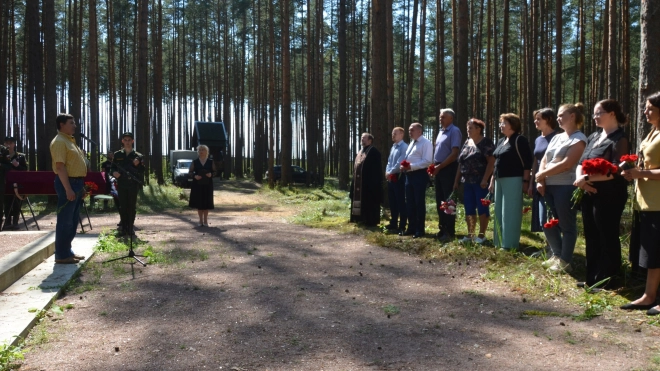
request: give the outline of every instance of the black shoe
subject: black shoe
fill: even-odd
[[[660,310],[654,308],[650,308],[646,313],[648,315],[653,316],[658,315],[660,314]]]
[[[410,230],[405,230],[407,231],[400,231],[399,234],[401,236],[408,236],[416,234],[414,232]]]
[[[413,235],[413,237],[414,239],[423,237],[426,234],[424,233],[417,233]]]
[[[455,235],[449,234],[444,234],[437,239],[441,242],[449,242],[455,240]]]
[[[579,288],[584,288],[586,286],[586,282],[577,282],[576,285]]]
[[[627,310],[647,310],[651,309],[656,306],[656,302],[649,304],[636,304],[630,303],[620,306],[620,309]]]

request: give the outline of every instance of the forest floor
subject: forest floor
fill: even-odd
[[[423,260],[418,255],[373,245],[360,235],[296,225],[289,222],[299,210],[264,196],[255,184],[248,182],[224,182],[216,187],[215,209],[209,214],[209,227],[196,227],[196,211],[185,208],[137,217],[138,253],[149,255],[147,268],[125,261],[102,265],[102,261],[123,252],[97,253],[55,305],[65,309],[63,315],[49,311],[25,340],[25,359],[14,367],[23,370],[516,370],[656,370],[660,362],[660,328],[650,323],[644,313],[625,313],[617,309],[583,322],[574,319],[583,309],[560,296],[542,298],[513,289],[506,282],[487,279],[488,260]],[[94,231],[112,229],[118,218],[110,213],[93,216]],[[118,246],[111,235],[101,238],[107,246]]]

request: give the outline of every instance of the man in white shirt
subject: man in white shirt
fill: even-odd
[[[407,219],[407,213],[405,201],[405,177],[401,177],[400,164],[404,159],[409,145],[403,140],[405,132],[403,128],[399,127],[395,127],[392,132],[392,141],[394,142],[389,155],[385,173],[388,184],[388,194],[391,217],[390,223],[387,227],[388,230],[397,230],[401,232],[405,231]]]
[[[400,166],[400,171],[405,172],[406,180],[405,188],[406,192],[406,204],[408,215],[408,229],[399,235],[412,235],[414,239],[424,236],[425,230],[426,204],[425,205],[426,191],[429,181],[427,170],[428,166],[433,163],[433,144],[423,136],[423,126],[419,123],[412,123],[409,128],[409,134],[411,138],[411,142],[406,152],[405,160],[409,162],[409,167]]]

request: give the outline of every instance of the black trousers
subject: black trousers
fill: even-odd
[[[434,187],[435,187],[436,208],[439,218],[439,222],[438,227],[441,234],[451,235],[451,236],[455,235],[455,230],[456,216],[447,214],[439,208],[442,202],[447,200],[453,191],[453,186],[458,166],[458,162],[454,162],[442,169],[441,169],[435,177]]]
[[[402,176],[395,182],[388,181],[388,193],[391,216],[390,225],[395,226],[400,230],[405,230],[408,217],[405,199],[405,176]]]
[[[586,250],[587,273],[586,278],[586,284],[590,286],[606,278],[611,278],[604,287],[613,287],[617,285],[611,282],[619,273],[621,265],[621,244],[619,238],[620,220],[628,197],[625,185],[621,186],[613,181],[608,181],[598,185],[598,193],[592,195],[585,193],[582,200],[582,212]]]
[[[126,188],[121,188],[118,190],[119,198],[119,204],[120,222],[122,225],[124,231],[131,231],[134,225],[136,214],[136,204],[137,200],[138,190],[137,185],[136,187]]]

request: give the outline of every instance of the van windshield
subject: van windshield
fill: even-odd
[[[182,169],[189,169],[191,165],[192,161],[179,161],[177,164],[177,168]]]

